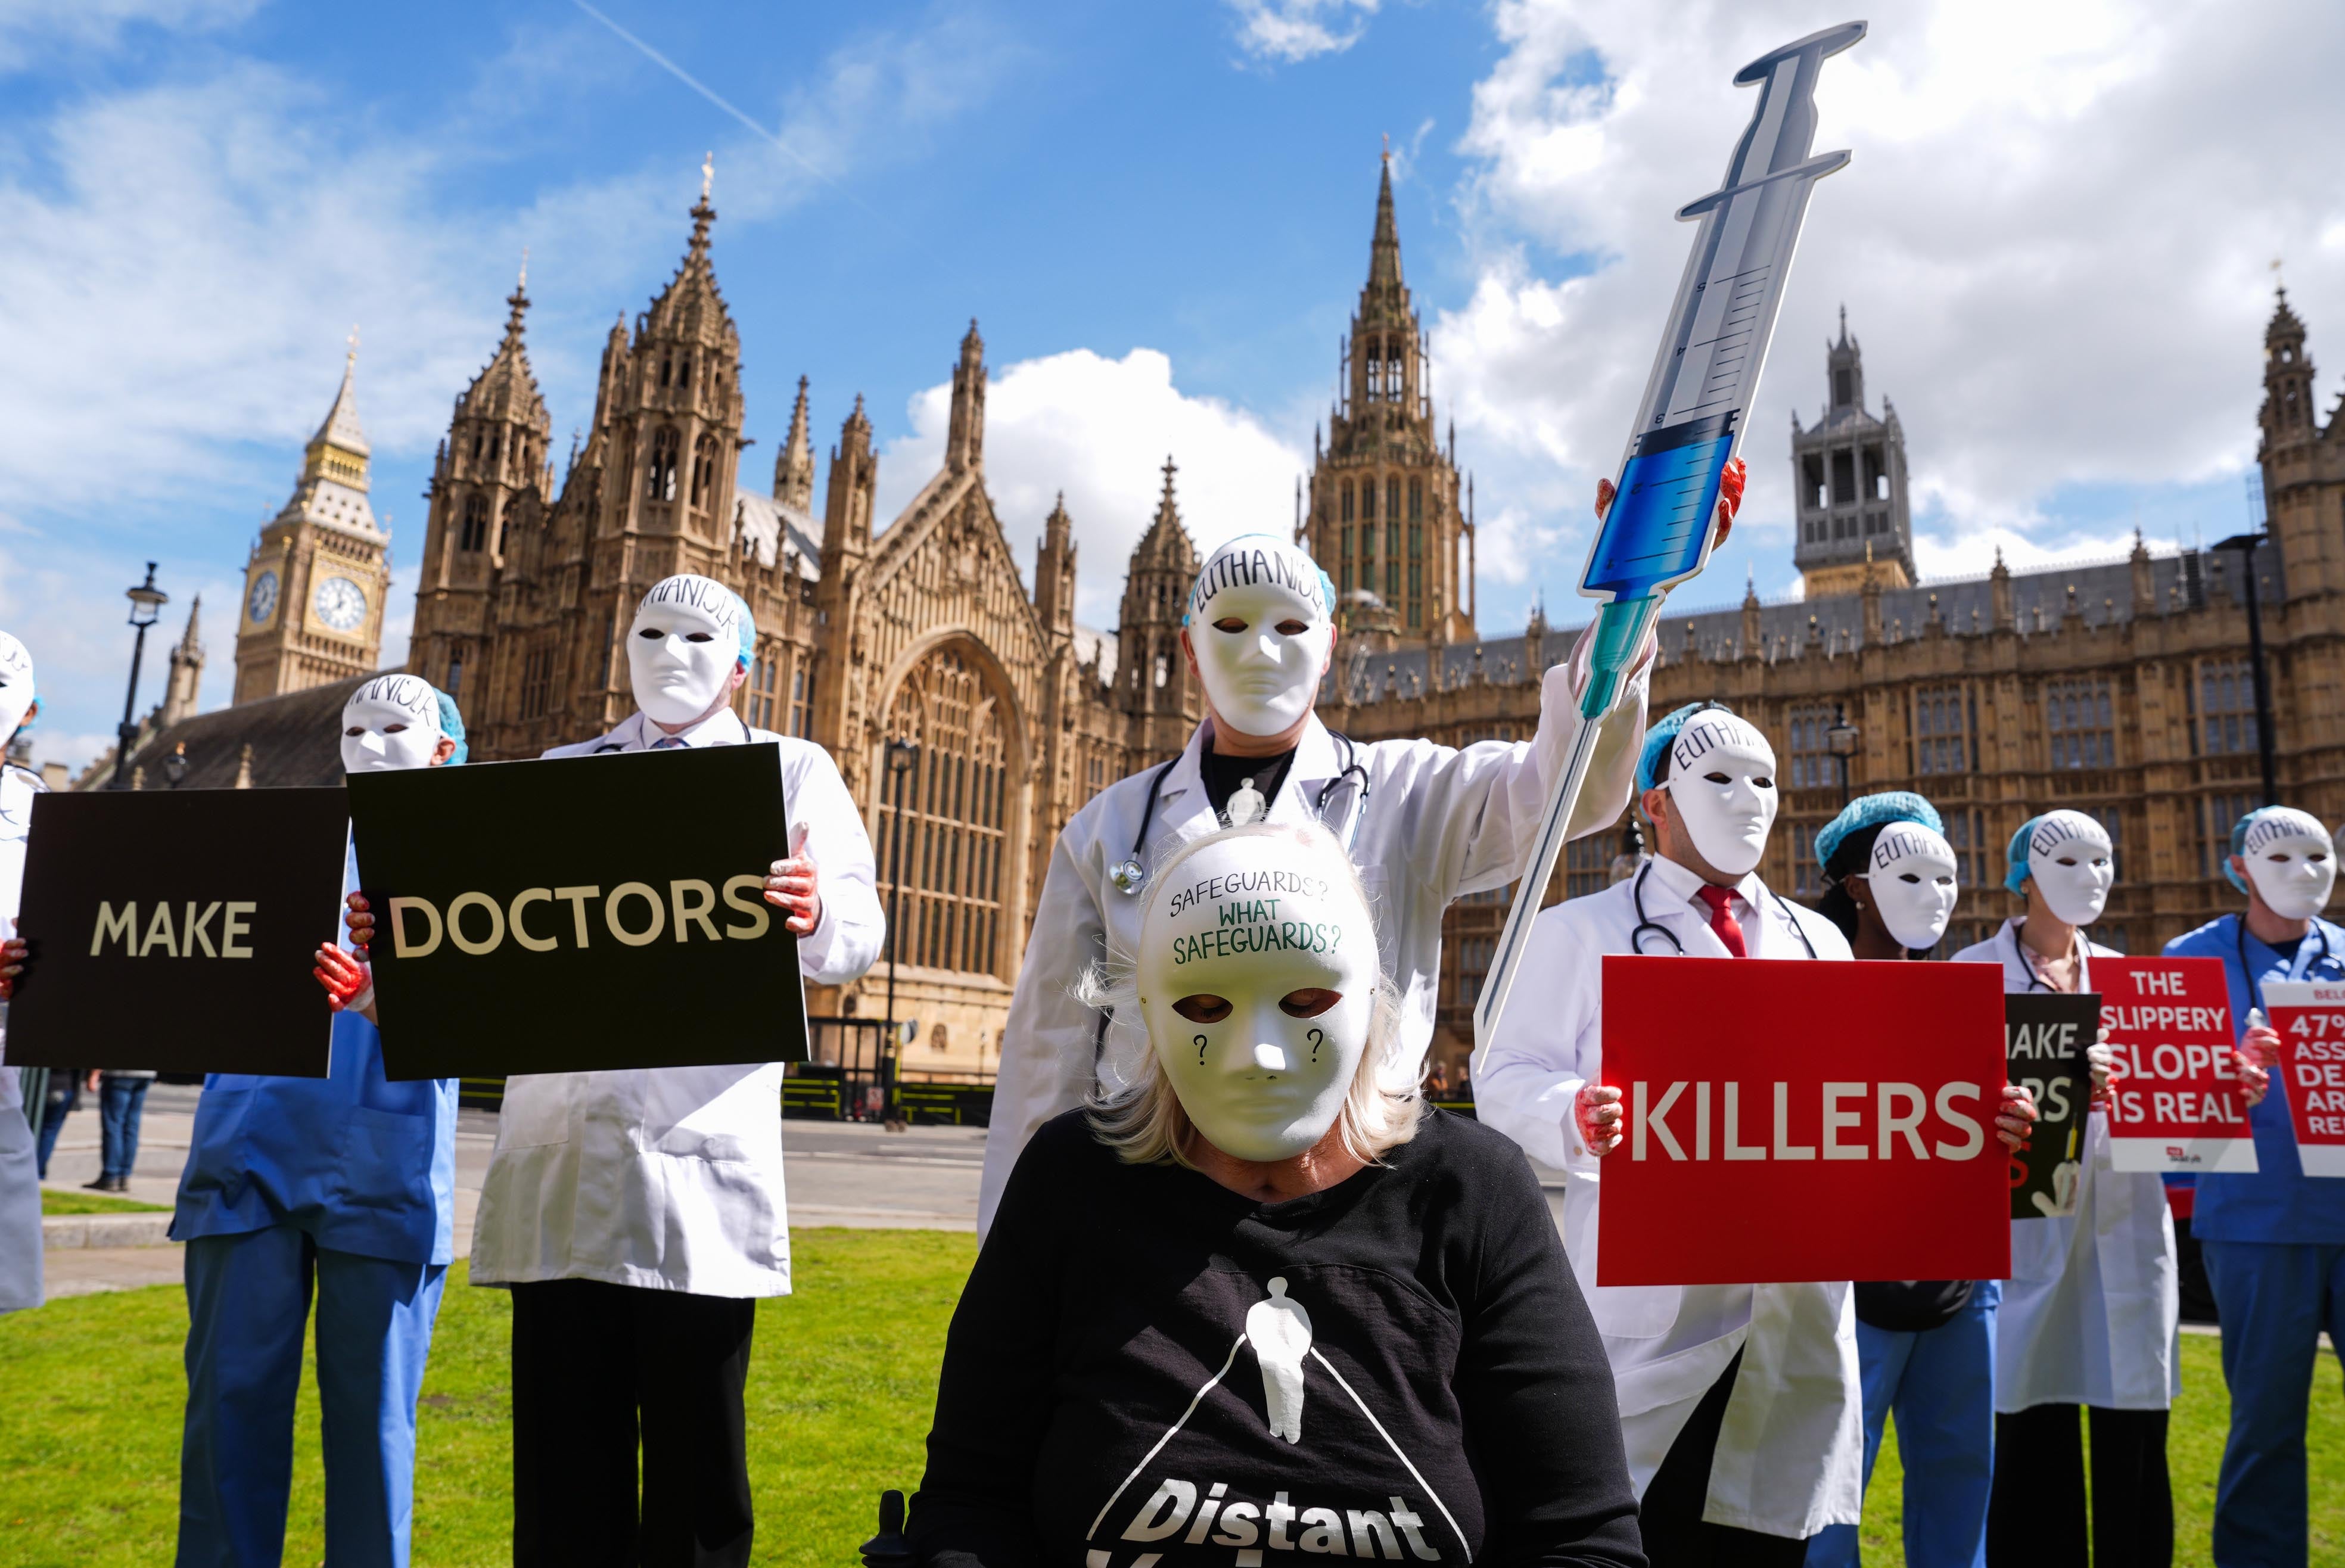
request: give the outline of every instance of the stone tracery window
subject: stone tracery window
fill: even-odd
[[[679,438],[676,430],[671,426],[661,426],[654,432],[647,480],[647,498],[654,500],[672,501],[675,498]]]
[[[894,703],[888,734],[919,744],[918,763],[902,785],[900,958],[906,965],[969,973],[998,973],[1010,786],[1004,726],[993,693],[968,655],[949,646],[930,654],[913,671]],[[898,784],[884,766],[878,842],[882,899],[892,903],[897,866],[896,817]]]

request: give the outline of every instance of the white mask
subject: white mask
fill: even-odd
[[[2028,840],[2028,870],[2051,914],[2069,926],[2083,926],[2092,924],[2101,915],[2114,882],[2113,845],[2100,822],[2075,810],[2052,811],[2038,821]]]
[[[442,737],[437,693],[428,683],[412,676],[393,673],[367,682],[349,699],[342,714],[341,759],[347,774],[395,771],[430,766]]]
[[[1186,627],[1203,683],[1219,720],[1247,736],[1276,736],[1309,713],[1332,652],[1334,625],[1324,574],[1305,551],[1270,536],[1254,535],[1231,541],[1207,560],[1189,599]]]
[[[743,648],[742,605],[730,590],[706,577],[683,573],[660,582],[645,595],[634,620],[627,643],[632,691],[637,705],[651,720],[667,725],[685,726],[711,713],[729,691],[732,673],[739,665]]]
[[[1314,1147],[1335,1122],[1369,1045],[1379,966],[1373,923],[1340,848],[1320,829],[1259,825],[1214,837],[1161,873],[1142,926],[1138,969],[1141,1010],[1161,1067],[1200,1135],[1225,1154],[1254,1162],[1287,1159]]]
[[[1945,932],[1957,900],[1957,861],[1951,846],[1941,835],[1916,822],[1893,822],[1884,826],[1875,840],[1862,876],[1868,882],[1873,902],[1888,931],[1905,948],[1921,950],[1934,947]]]
[[[1765,737],[1744,719],[1723,711],[1707,711],[1692,716],[1670,744],[1670,771],[1662,784],[1673,796],[1680,816],[1700,856],[1718,871],[1739,878],[1760,865],[1779,804],[1774,754]]]
[[[4,744],[20,727],[36,697],[35,674],[32,658],[21,642],[11,634],[0,631],[0,746]]]
[[[2265,904],[2277,915],[2287,920],[2309,919],[2321,913],[2331,895],[2336,873],[2332,838],[2317,818],[2297,809],[2281,807],[2264,811],[2249,825],[2243,840],[2242,855],[2248,875]]]

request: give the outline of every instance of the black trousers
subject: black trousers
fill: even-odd
[[[1701,1399],[1647,1488],[1639,1513],[1644,1550],[1651,1568],[1802,1568],[1807,1543],[1705,1522],[1702,1518],[1715,1451],[1742,1357],[1739,1350],[1725,1371]]]
[[[2042,1405],[1996,1418],[1995,1460],[1986,1541],[1989,1568],[2086,1568],[2087,1532],[2085,1457],[2077,1406]],[[2091,1561],[2136,1568],[2167,1568],[2173,1561],[2173,1507],[2166,1450],[2167,1411],[2125,1411],[2091,1407]]]
[[[756,1301],[703,1296],[574,1280],[514,1285],[513,1345],[515,1568],[741,1568],[749,1563],[753,1529],[752,1501],[746,1471],[744,1396]],[[637,1478],[638,1439],[642,1453],[640,1510]]]

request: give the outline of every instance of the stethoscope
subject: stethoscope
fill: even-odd
[[[1157,768],[1149,779],[1142,815],[1127,858],[1108,868],[1110,885],[1126,895],[1137,895],[1146,885],[1147,871],[1141,858],[1146,848],[1161,784],[1183,757],[1177,755]],[[1345,840],[1347,854],[1355,846],[1371,786],[1368,772],[1357,761],[1357,748],[1345,735],[1330,731],[1331,737],[1343,744],[1345,766],[1317,790],[1313,804],[1314,814],[1324,822],[1326,804],[1335,791],[1348,781],[1356,778],[1356,794]]]
[[[1652,868],[1652,862],[1649,859],[1639,867],[1632,885],[1632,899],[1638,920],[1629,936],[1632,953],[1643,955],[1641,944],[1645,933],[1650,929],[1666,938],[1676,956],[1685,956],[1681,940],[1666,926],[1650,918],[1644,905],[1643,895],[1645,882]],[[1782,906],[1782,901],[1770,892],[1768,895],[1778,906],[1776,917],[1798,937],[1812,960],[1820,957],[1812,941],[1794,916]]]
[[[742,733],[742,744],[754,744],[754,738],[750,728],[738,713],[728,709],[728,713],[734,717]],[[601,754],[624,752],[627,747],[618,743],[606,742],[596,746],[593,754]],[[647,745],[642,749],[655,749],[651,745]],[[637,733],[641,733],[640,724]],[[635,716],[641,720],[640,713]]]
[[[2332,953],[2322,921],[2317,917],[2309,923],[2313,933],[2320,938],[2319,955],[2307,962],[2300,946],[2289,976],[2291,981],[2302,980],[2318,965],[2325,963],[2345,975],[2345,960],[2340,960]],[[2235,944],[2241,972],[2247,981],[2254,1007],[2263,1009],[2259,982],[2252,966],[2249,964],[2246,950],[2246,926],[2244,917],[2238,917],[2235,930]]]

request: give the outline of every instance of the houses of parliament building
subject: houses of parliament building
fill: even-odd
[[[766,485],[748,470],[741,340],[717,283],[706,190],[674,278],[604,341],[591,424],[563,455],[528,359],[524,286],[483,370],[458,394],[431,473],[408,668],[456,696],[479,759],[517,759],[609,729],[631,709],[621,640],[645,589],[680,571],[716,577],[748,601],[759,628],[742,716],[826,746],[864,811],[891,902],[901,814],[898,1017],[919,1020],[906,1070],[990,1071],[1054,835],[1105,784],[1174,754],[1203,711],[1178,647],[1182,603],[1199,561],[1168,460],[1154,515],[1126,566],[1117,628],[1102,633],[1075,622],[1077,551],[1063,504],[1038,521],[999,516],[984,480],[987,363],[973,321],[954,355],[944,460],[897,518],[874,518],[878,456],[858,397],[819,467],[804,379]],[[1888,400],[1868,403],[1860,346],[1845,328],[1826,349],[1824,404],[1812,425],[1794,418],[1790,454],[1804,598],[1670,618],[1652,688],[1655,713],[1700,697],[1725,701],[1769,733],[1782,765],[1783,811],[1763,874],[1779,889],[1817,893],[1812,839],[1850,789],[1914,788],[1938,804],[1964,865],[1952,950],[2017,907],[2000,886],[2005,841],[2029,814],[2074,805],[2109,824],[2121,875],[2097,937],[2141,952],[2235,903],[2219,873],[2230,825],[2260,793],[2246,596],[2261,607],[2282,797],[2334,823],[2345,818],[2345,421],[2319,416],[2305,329],[2282,297],[2266,334],[2261,453],[2269,540],[2250,552],[2133,553],[2104,563],[1926,582],[1914,571],[1903,430]],[[1337,582],[1344,628],[1319,712],[1352,739],[1528,740],[1537,723],[1538,680],[1575,635],[1536,616],[1519,634],[1486,638],[1475,622],[1473,498],[1427,387],[1426,334],[1404,281],[1388,171],[1378,192],[1367,277],[1343,349],[1344,384],[1297,499],[1296,531]],[[204,649],[192,616],[132,761],[148,788],[172,757],[184,784],[261,785],[338,781],[333,715],[379,659],[391,541],[368,506],[369,455],[348,371],[291,499],[254,543],[237,620],[235,704],[194,712]],[[1485,894],[1448,913],[1440,1050],[1458,1055],[1506,903]],[[1610,878],[1623,832],[1573,845],[1551,896],[1592,892]],[[811,1012],[879,1016],[887,961],[858,984],[809,996]],[[891,776],[886,745],[918,742],[917,767]],[[1030,580],[1012,537],[1040,523]]]

